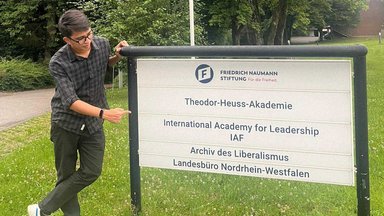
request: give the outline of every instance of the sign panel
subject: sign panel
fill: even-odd
[[[346,185],[353,185],[354,181],[351,73],[351,62],[347,60],[260,60],[234,59],[230,60],[172,59],[137,59],[138,87],[139,129],[139,145],[140,165],[143,166],[250,176],[335,184]]]

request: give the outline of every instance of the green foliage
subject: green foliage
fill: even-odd
[[[54,85],[53,84],[53,81],[50,74],[49,74],[47,66],[31,62],[30,60],[12,60],[8,61],[3,59],[0,63],[0,91],[10,91],[29,90],[42,88]]]
[[[66,10],[72,8],[83,9],[92,22],[92,26],[96,33],[109,39],[113,45],[122,40],[126,40],[132,45],[142,46],[149,45],[189,45],[189,8],[188,1],[164,0],[89,0],[70,1],[60,0],[55,1],[37,0],[24,1],[16,0],[0,1],[0,41],[6,41],[0,44],[0,56],[21,57],[28,59],[48,61],[51,55],[63,44],[61,36],[57,29],[57,22],[61,14]],[[288,40],[293,29],[304,33],[314,27],[319,29],[329,25],[337,29],[357,25],[360,10],[366,8],[366,0],[227,0],[195,0],[195,43],[199,45],[214,44],[265,44],[271,42],[275,33],[275,41],[281,41],[281,32],[284,32],[284,41]],[[288,7],[279,7],[283,3]]]
[[[207,1],[205,6],[209,8],[207,12],[207,16],[209,17],[208,24],[210,28],[215,27],[222,30],[220,32],[224,33],[226,29],[231,31],[232,37],[231,44],[240,44],[240,33],[246,28],[257,31],[259,30],[260,24],[253,20],[255,12],[250,1],[244,0],[237,1],[227,0],[210,0],[212,1]],[[220,39],[221,37],[213,34],[213,37]]]
[[[346,30],[348,26],[349,27],[354,27],[358,23],[360,16],[360,12],[361,10],[366,8],[367,6],[367,1],[363,0],[332,0],[331,3],[331,11],[327,16],[327,21],[326,19],[327,24],[336,29],[341,30]]]
[[[211,8],[210,12],[212,16],[210,22],[211,25],[218,25],[219,27],[230,28],[234,21],[240,26],[243,25],[247,25],[250,21],[252,17],[253,12],[250,4],[245,0],[238,1],[224,0],[215,0],[210,8]]]
[[[55,29],[56,28],[57,16],[70,5],[63,0],[54,1],[36,0],[25,1],[13,0],[9,0],[5,1],[0,1],[0,27],[1,31],[0,36],[4,38],[7,43],[1,43],[0,48],[4,48],[4,53],[0,54],[2,56],[22,57],[26,59],[32,59],[36,61],[43,59],[44,57],[49,58],[53,51],[57,49],[61,44],[59,39],[59,35]]]
[[[231,32],[229,28],[227,27],[223,28],[218,25],[210,24],[210,22],[212,15],[210,7],[210,5],[212,5],[215,0],[206,0],[202,1],[195,1],[195,17],[197,14],[200,18],[201,26],[204,29],[205,33],[204,33],[206,40],[204,44],[215,45],[228,45],[232,44]]]
[[[308,6],[310,7],[306,10],[309,12],[309,17],[311,21],[311,25],[316,28],[319,29],[321,29],[328,25],[327,24],[325,19],[329,14],[331,11],[331,2],[327,0],[311,0]]]
[[[7,33],[8,40],[23,49],[19,49],[11,50],[13,55],[20,56],[24,56],[28,58],[39,54],[44,46],[44,32],[42,28],[38,27],[45,24],[43,24],[40,16],[43,14],[39,11],[41,6],[39,0],[34,0],[22,2],[13,0],[3,1],[0,4],[0,20],[1,26],[4,30],[3,34]]]
[[[188,1],[158,0],[148,0],[144,1],[134,0],[109,0],[105,1],[80,1],[77,6],[83,9],[93,23],[94,28],[97,33],[110,39],[112,45],[122,40],[126,40],[132,45],[140,46],[149,45],[187,45],[190,43],[189,34],[189,12]],[[202,43],[202,29],[197,21],[195,27],[196,43]]]

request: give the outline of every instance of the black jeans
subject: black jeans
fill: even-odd
[[[61,208],[65,216],[80,216],[80,206],[78,200],[77,193],[95,181],[100,176],[102,169],[103,160],[105,145],[105,138],[103,130],[91,135],[88,132],[86,128],[83,130],[83,134],[79,135],[65,130],[60,127],[56,124],[52,122],[51,131],[51,139],[54,144],[55,162],[57,173],[57,181],[56,186],[39,204],[42,213],[48,215]],[[76,171],[76,166],[78,155],[80,158],[80,166]]]

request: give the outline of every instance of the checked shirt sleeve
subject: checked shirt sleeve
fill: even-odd
[[[78,97],[74,88],[74,85],[65,71],[63,67],[59,62],[55,61],[51,61],[50,65],[49,66],[50,72],[53,77],[56,84],[56,90],[60,95],[61,101],[63,106],[67,108],[68,108],[77,100],[79,100],[79,97]]]

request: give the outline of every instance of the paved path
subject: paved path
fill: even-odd
[[[50,111],[50,101],[54,93],[54,89],[43,89],[41,90],[25,91],[21,92],[9,93],[0,92],[0,131],[11,127],[37,116],[41,115]]]

